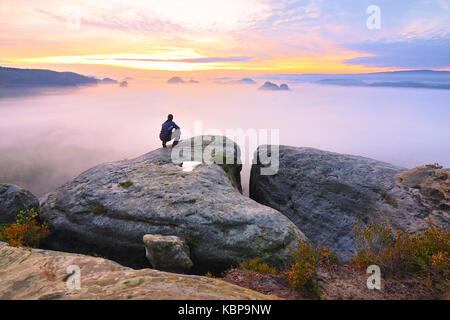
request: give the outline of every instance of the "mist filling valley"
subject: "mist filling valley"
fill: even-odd
[[[447,104],[450,98],[450,91],[417,89],[326,86],[311,84],[289,84],[291,91],[258,91],[256,86],[247,85],[204,84],[180,85],[134,83],[126,88],[105,85],[66,91],[53,90],[44,94],[35,93],[23,96],[14,95],[0,98],[0,181],[15,184],[29,190],[38,196],[42,196],[91,167],[104,162],[133,158],[160,147],[159,132],[167,114],[172,113],[175,121],[181,128],[182,138],[189,138],[194,131],[195,124],[201,122],[204,135],[219,132],[225,134],[227,130],[268,130],[279,129],[279,144],[301,147],[311,147],[336,152],[365,156],[408,168],[437,162],[445,167],[450,166],[450,131],[448,124],[450,113]],[[242,182],[244,193],[248,194],[248,180],[251,161],[252,147],[241,145],[243,162]]]

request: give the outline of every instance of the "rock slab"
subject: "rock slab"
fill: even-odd
[[[144,235],[143,240],[146,250],[146,256],[154,269],[182,273],[187,272],[193,265],[193,264],[190,258],[190,251],[185,241],[178,237],[174,236],[150,235]]]
[[[276,299],[276,297],[264,295],[248,289],[227,283],[221,280],[201,276],[185,275],[163,272],[151,269],[134,270],[120,265],[112,261],[101,258],[61,252],[40,250],[31,250],[6,246],[0,242],[0,300],[144,300],[177,299],[181,300],[232,299],[246,300]],[[79,266],[80,275],[79,289],[75,286],[67,286],[68,282],[73,284],[73,278],[68,277],[67,269],[72,266]]]
[[[404,182],[408,180],[403,173],[406,169],[372,159],[357,156],[341,154],[309,148],[300,148],[285,146],[279,146],[279,169],[276,175],[261,175],[261,163],[254,164],[251,170],[250,197],[260,203],[271,207],[283,213],[317,245],[330,246],[340,257],[341,261],[347,261],[356,250],[352,225],[359,219],[362,225],[384,222],[395,229],[416,232],[427,228],[426,217],[444,227],[450,226],[448,214],[448,194],[443,193],[444,185],[448,178],[444,172],[436,171],[427,182],[423,182],[423,173],[421,180],[423,184],[421,190],[400,182],[402,175]],[[427,192],[434,194],[438,199],[434,207],[423,200],[425,190],[424,185],[430,185],[432,180],[434,184],[439,183],[440,188],[435,187]],[[270,151],[271,146],[260,146],[261,152]]]

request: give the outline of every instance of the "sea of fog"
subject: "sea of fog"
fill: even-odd
[[[233,129],[254,130],[268,133],[270,144],[270,130],[279,130],[279,143],[284,145],[312,147],[332,151],[369,157],[409,168],[425,164],[436,163],[450,167],[450,90],[322,86],[311,84],[291,84],[291,91],[258,91],[257,86],[247,85],[204,84],[184,84],[180,85],[131,83],[128,88],[119,88],[116,84],[69,90],[48,90],[39,94],[0,96],[0,181],[19,185],[40,196],[52,190],[87,169],[99,163],[132,158],[160,147],[159,133],[161,125],[169,113],[174,114],[174,120],[181,127],[183,138],[199,133],[223,133]],[[244,162],[243,179],[244,190],[248,192],[248,178],[253,145],[242,145]]]

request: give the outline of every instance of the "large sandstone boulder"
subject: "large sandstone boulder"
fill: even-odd
[[[198,300],[213,299],[276,299],[276,297],[266,295],[216,279],[199,276],[175,274],[150,269],[134,270],[105,259],[61,252],[40,250],[31,250],[6,246],[0,242],[0,300],[17,300],[30,299],[43,300],[54,299],[63,300],[88,299],[113,300],[136,299],[194,299]],[[68,271],[75,270],[74,266],[78,266],[80,273],[79,290],[76,286],[67,284],[76,284],[75,280],[76,272],[72,277]]]
[[[362,157],[335,153],[309,148],[298,148],[286,146],[279,146],[279,169],[276,175],[260,175],[262,163],[253,164],[251,172],[250,197],[262,204],[267,205],[283,213],[316,244],[329,246],[338,253],[342,261],[347,261],[356,250],[352,225],[359,219],[362,225],[380,222],[384,222],[396,229],[416,232],[427,227],[425,218],[429,218],[440,225],[449,226],[448,207],[448,192],[444,202],[441,188],[434,188],[427,193],[435,193],[439,199],[438,210],[423,201],[421,194],[425,189],[414,189],[415,183],[405,185],[400,182],[402,177],[407,182],[406,174],[401,174],[406,169],[382,162]],[[433,183],[444,187],[445,172],[440,172],[433,175]],[[267,152],[268,146],[260,146],[257,152]],[[426,185],[432,184],[428,178]],[[398,174],[398,178],[393,178]]]
[[[190,258],[190,251],[185,241],[175,236],[148,235],[144,235],[143,240],[146,251],[146,256],[153,268],[164,271],[183,273],[187,272],[193,265],[193,264]]]
[[[256,257],[274,264],[284,263],[291,256],[287,245],[294,246],[297,238],[304,236],[292,222],[276,210],[262,205],[242,195],[232,183],[230,175],[219,165],[202,163],[190,172],[183,171],[181,165],[172,163],[171,152],[183,152],[186,156],[190,151],[177,149],[159,149],[135,159],[103,164],[90,169],[41,199],[41,214],[49,223],[52,233],[46,243],[46,247],[57,250],[102,255],[128,266],[143,267],[150,265],[145,257],[145,250],[142,239],[145,234],[173,235],[184,239],[190,248],[190,257],[194,264],[192,272],[221,271],[233,264]],[[200,141],[199,150],[206,150],[210,145]],[[233,165],[226,165],[228,172],[234,172]],[[225,152],[229,158],[232,152]]]
[[[37,211],[39,207],[39,202],[37,198],[32,194],[30,192],[15,185],[10,184],[0,183],[0,225],[7,223],[14,222],[16,218],[20,211],[30,209],[34,209]]]

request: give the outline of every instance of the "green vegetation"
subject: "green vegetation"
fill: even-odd
[[[295,290],[305,291],[307,293],[316,298],[321,298],[323,295],[317,281],[313,280],[317,267],[328,265],[337,261],[337,255],[328,247],[314,247],[309,240],[305,241],[299,238],[297,241],[297,248],[290,248],[290,249],[294,257],[294,262],[286,272],[288,276],[288,280],[291,288]]]
[[[9,224],[2,224],[4,225],[0,225],[0,241],[2,238],[2,234],[6,227],[7,229],[8,225]]]
[[[13,223],[0,226],[0,240],[6,242],[12,246],[23,247],[21,246],[30,247],[37,247],[43,239],[49,236],[50,232],[47,223],[39,224],[37,220],[39,214],[33,209],[27,209],[29,210],[20,211],[17,216],[17,220]]]
[[[126,188],[128,188],[133,185],[133,182],[129,181],[125,181],[127,182],[123,182],[119,183],[120,186]]]
[[[297,242],[297,246],[294,248],[289,248],[293,255],[293,262],[283,270],[279,271],[274,267],[269,265],[265,262],[262,262],[259,258],[255,258],[249,261],[240,263],[239,269],[262,274],[277,275],[281,275],[285,277],[292,290],[300,291],[313,298],[323,298],[323,294],[317,282],[314,278],[316,270],[319,266],[326,266],[326,265],[337,262],[337,255],[332,252],[330,248],[314,247],[309,240],[308,242],[298,237]]]
[[[205,275],[205,277],[213,279],[216,278],[212,273],[208,271]]]
[[[260,258],[255,258],[251,260],[246,262],[241,262],[239,266],[239,269],[250,271],[253,271],[258,273],[269,274],[276,274],[277,270],[273,267],[269,266],[266,262],[260,262]]]
[[[419,283],[436,288],[442,292],[450,285],[450,235],[449,231],[436,227],[429,223],[429,228],[412,236],[407,232],[395,232],[384,224],[373,224],[363,227],[358,220],[353,227],[358,250],[349,263],[351,268],[358,267],[354,270],[364,270],[370,265],[378,265],[382,270],[384,275],[388,277],[414,279]],[[280,271],[257,258],[240,264],[239,269],[258,273],[285,277],[291,289],[311,298],[318,299],[323,299],[325,294],[318,281],[317,272],[318,268],[325,268],[329,270],[340,267],[337,260],[338,256],[328,247],[313,246],[310,241],[305,241],[299,238],[295,248],[289,248],[293,256],[293,262]]]
[[[385,224],[371,224],[367,228],[363,228],[358,221],[353,227],[358,247],[358,251],[352,261],[352,263],[360,267],[366,267],[373,264],[378,265],[385,272],[399,277],[406,276],[414,276],[426,280],[429,285],[435,284],[437,288],[441,289],[449,285],[450,269],[450,232],[441,228],[436,227],[428,222],[429,228],[417,234],[410,235],[408,231],[404,232],[400,231],[395,232]]]
[[[38,213],[33,209],[27,209],[29,210],[19,211],[19,214],[17,215],[16,224],[25,224],[30,222],[38,217]]]
[[[393,207],[397,208],[398,207],[398,203],[394,197],[387,192],[382,190],[381,195],[384,201]]]
[[[94,215],[95,214],[99,214],[106,213],[107,211],[107,210],[104,206],[99,204],[100,205],[96,205],[93,209],[92,207],[91,211]]]
[[[239,185],[237,181],[236,180],[235,173],[239,165],[235,163],[233,158],[233,163],[227,163],[227,158],[226,155],[220,154],[214,156],[211,160],[218,165],[222,167],[222,168],[226,173],[231,183],[234,188],[239,190]]]

